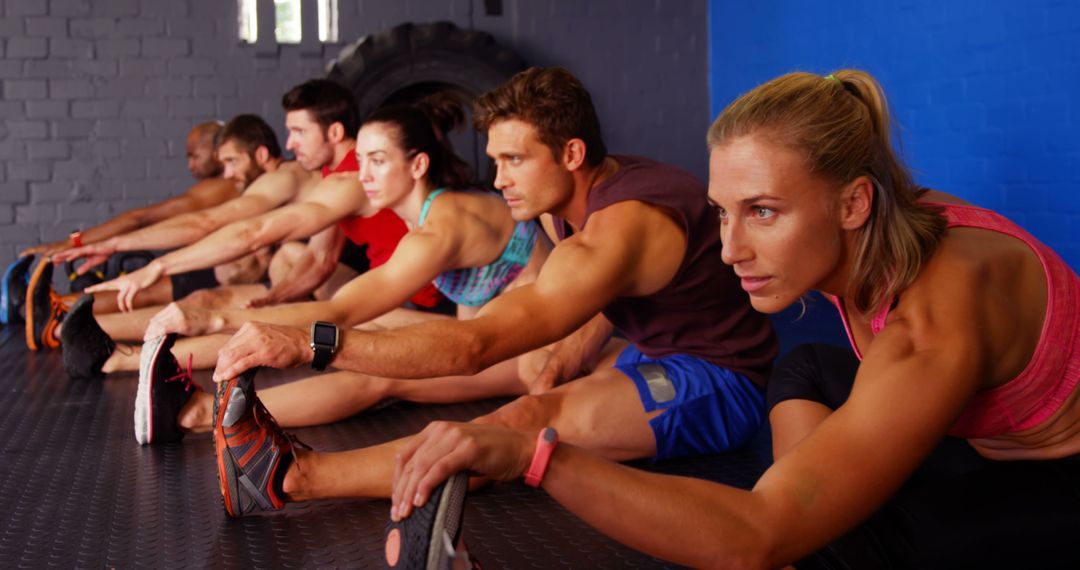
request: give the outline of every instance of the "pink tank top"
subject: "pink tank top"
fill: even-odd
[[[994,389],[977,393],[968,404],[950,431],[950,435],[969,439],[986,438],[1033,428],[1049,418],[1059,409],[1080,382],[1080,356],[1078,328],[1080,324],[1080,279],[1059,256],[1020,227],[999,214],[982,208],[957,204],[933,203],[944,209],[948,227],[971,227],[998,232],[1021,240],[1036,253],[1043,267],[1047,283],[1047,307],[1039,342],[1025,369],[1010,381]],[[871,321],[871,331],[875,336],[883,329],[891,307],[889,302]],[[834,298],[853,349],[858,357],[862,359],[839,299]]]

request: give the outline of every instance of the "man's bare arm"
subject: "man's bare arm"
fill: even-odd
[[[86,244],[94,244],[116,236],[134,231],[172,217],[213,207],[235,198],[239,195],[232,182],[219,178],[213,178],[200,181],[191,187],[183,194],[147,206],[126,211],[103,223],[81,232],[81,243]],[[36,246],[23,251],[20,256],[31,254],[50,254],[54,252],[75,247],[75,243],[70,237],[53,243]]]
[[[685,249],[685,233],[665,212],[636,202],[625,202],[592,215],[587,230],[558,244],[534,283],[511,290],[487,304],[473,320],[429,322],[378,333],[345,331],[334,367],[388,377],[417,378],[473,373],[506,359],[546,345],[575,331],[619,295],[644,295],[660,289],[672,279],[683,257],[670,254]],[[287,367],[311,361],[305,330],[260,330],[257,325],[245,325],[220,353],[215,379],[228,378],[256,365]]]
[[[367,207],[367,198],[355,177],[323,180],[310,194],[306,200],[265,213],[259,216],[225,226],[196,243],[158,258],[152,264],[156,264],[165,276],[214,266],[235,259],[269,245],[280,242],[296,240],[310,237],[339,221]]]

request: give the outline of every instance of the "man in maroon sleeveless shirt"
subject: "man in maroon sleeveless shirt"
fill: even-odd
[[[280,506],[282,501],[348,496],[387,496],[396,465],[422,442],[470,432],[521,439],[529,455],[538,430],[555,427],[563,440],[618,460],[720,452],[744,444],[765,420],[762,389],[777,345],[766,317],[753,311],[732,270],[721,262],[717,213],[708,205],[705,186],[683,171],[644,159],[607,155],[591,99],[579,81],[563,69],[530,69],[476,101],[476,124],[488,134],[487,152],[497,164],[496,187],[501,190],[516,219],[540,218],[557,244],[535,282],[508,292],[486,305],[473,320],[428,322],[387,333],[342,330],[332,366],[386,377],[425,378],[476,372],[523,353],[526,370],[534,375],[533,392],[470,424],[451,426],[437,421],[417,437],[344,453],[321,454],[293,449],[288,439],[268,425],[250,425],[251,430],[275,431],[260,440],[279,461],[271,474],[259,473],[260,480],[276,482],[261,491],[258,504]],[[236,377],[255,366],[293,367],[314,359],[307,330],[248,322],[220,352],[214,380],[228,383],[218,408],[236,418],[232,396],[248,389],[249,377]],[[616,328],[630,341],[613,338]]]

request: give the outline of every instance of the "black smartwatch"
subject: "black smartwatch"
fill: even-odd
[[[335,324],[322,321],[316,321],[312,323],[310,333],[310,345],[314,353],[314,356],[311,364],[312,368],[318,371],[323,371],[332,359],[338,347],[339,337],[339,329]]]

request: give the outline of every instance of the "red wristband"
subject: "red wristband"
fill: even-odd
[[[71,233],[69,237],[72,241],[74,247],[83,247],[82,236],[82,232],[77,230]]]
[[[525,483],[530,486],[535,487],[539,487],[545,474],[552,454],[558,442],[558,435],[555,429],[551,427],[547,427],[539,432],[536,444],[536,448],[530,465],[525,475]]]

